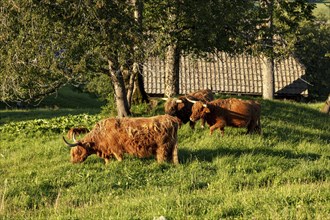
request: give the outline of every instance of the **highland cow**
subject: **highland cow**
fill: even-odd
[[[181,96],[177,98],[164,98],[164,100],[167,100],[164,106],[165,108],[165,113],[174,116],[178,117],[182,122],[185,125],[188,121],[191,128],[194,129],[195,125],[195,122],[191,121],[189,118],[192,112],[191,109],[193,104],[187,100],[187,98],[192,100],[204,102],[212,101],[214,98],[212,91],[208,89],[204,90],[200,90],[192,93],[190,93],[184,96]],[[202,121],[202,128],[204,125],[204,121]]]
[[[102,120],[96,124],[92,130],[83,138],[80,140],[76,141],[73,133],[75,143],[70,144],[63,136],[63,139],[68,146],[72,147],[71,152],[71,161],[74,163],[82,162],[86,160],[89,155],[95,154],[104,159],[106,164],[109,162],[110,158],[115,157],[118,161],[122,161],[125,153],[142,158],[154,156],[159,163],[167,161],[178,165],[177,132],[181,122],[175,117],[168,115],[162,115],[146,118],[110,118]]]
[[[192,109],[192,113],[190,117],[190,121],[196,121],[200,119],[204,119],[210,127],[210,134],[212,134],[215,129],[219,129],[224,136],[224,126],[241,127],[247,127],[247,133],[252,134],[250,133],[256,132],[261,134],[261,124],[260,122],[261,108],[260,104],[256,101],[250,100],[244,100],[233,98],[227,99],[218,99],[207,103],[203,103],[199,101],[187,100],[193,103]]]

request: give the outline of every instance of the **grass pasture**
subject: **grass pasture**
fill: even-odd
[[[314,10],[314,15],[317,16],[325,17],[329,22],[330,18],[330,1],[326,1],[328,0],[324,1],[321,1],[317,3],[316,4],[316,8]]]
[[[208,129],[202,129],[198,123],[195,130],[191,130],[188,124],[179,129],[179,165],[165,164],[157,164],[154,159],[138,159],[127,155],[122,162],[113,161],[107,165],[94,155],[81,164],[70,164],[69,159],[69,150],[63,143],[61,138],[71,126],[80,124],[91,127],[100,117],[97,110],[69,109],[2,110],[0,122],[0,219],[157,219],[161,216],[165,216],[167,220],[190,219],[330,219],[330,117],[318,111],[322,104],[304,104],[277,100],[273,101],[262,101],[262,117],[263,135],[244,135],[245,129],[226,128],[224,137],[217,131],[211,136]],[[160,102],[155,109],[145,115],[162,112]],[[136,109],[148,110],[141,107]]]

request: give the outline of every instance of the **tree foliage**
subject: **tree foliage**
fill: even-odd
[[[274,95],[274,61],[292,54],[294,46],[297,41],[303,22],[313,19],[312,11],[316,5],[308,3],[306,0],[297,0],[293,1],[289,0],[256,0],[253,8],[255,17],[251,17],[250,20],[255,26],[255,30],[252,35],[251,42],[247,49],[249,51],[263,58],[263,97],[267,99],[273,99]]]
[[[88,1],[74,0],[70,1],[56,0],[19,0],[15,1],[3,0],[0,4],[0,30],[0,51],[1,101],[25,101],[30,102],[38,100],[67,83],[92,83],[86,87],[102,93],[115,92],[118,110],[123,116],[129,114],[129,101],[126,96],[131,96],[132,81],[137,76],[136,65],[141,65],[148,56],[165,56],[170,46],[177,51],[173,56],[180,57],[178,53],[192,53],[200,56],[207,52],[213,52],[219,50],[231,53],[248,52],[274,59],[286,56],[291,53],[300,37],[302,23],[312,18],[311,13],[315,6],[303,0],[290,1],[286,0],[251,0],[245,1],[207,0],[203,1],[185,0],[128,0],[124,1],[114,0],[94,0]],[[174,59],[172,71],[177,69],[178,61]],[[137,18],[135,5],[139,7],[141,16]],[[108,99],[108,94],[103,96]]]
[[[234,53],[241,49],[245,37],[240,29],[245,29],[249,26],[245,24],[249,17],[249,9],[254,3],[250,1],[239,1],[209,0],[204,1],[182,0],[168,0],[164,1],[154,0],[145,0],[145,25],[149,47],[148,53],[152,55],[162,56],[166,58],[165,79],[165,96],[174,96],[178,91],[179,61],[181,53],[194,54],[198,56],[203,56],[207,52],[214,52],[217,50],[223,50]],[[244,23],[245,27],[240,26]]]
[[[269,57],[278,58],[284,57],[290,55],[294,49],[294,46],[300,31],[303,23],[308,20],[312,20],[314,18],[312,12],[315,7],[315,4],[311,4],[304,0],[297,0],[293,1],[287,0],[258,0],[256,6],[257,13],[254,14],[258,17],[254,18],[256,26],[256,36],[252,37],[254,41],[251,48],[256,54],[262,53]],[[272,25],[267,25],[272,21]]]
[[[304,23],[304,24],[295,47],[295,54],[304,65],[306,68],[307,79],[310,83],[309,88],[309,93],[311,96],[311,98],[326,98],[330,93],[330,25],[328,21],[322,18],[318,18],[316,22],[308,22]]]
[[[207,0],[203,1],[185,0],[168,0],[164,1],[156,0],[145,0],[145,27],[148,32],[148,41],[151,45],[149,52],[150,54],[164,55],[168,45],[175,44],[185,53],[193,53],[200,55],[206,52],[213,52],[216,50],[224,50],[230,52],[235,52],[235,50],[239,50],[246,40],[246,35],[252,27],[249,21],[251,14],[256,12],[249,10],[255,3],[252,1],[242,1],[236,0],[232,1],[218,0]]]
[[[11,1],[5,0],[0,2],[0,20],[1,24],[0,29],[0,69],[1,85],[0,89],[1,95],[1,101],[23,101],[30,102],[37,101],[45,95],[55,91],[58,88],[67,82],[72,76],[66,67],[62,57],[63,45],[54,43],[55,42],[60,42],[61,36],[59,32],[60,27],[58,23],[53,23],[44,18],[38,11],[39,9],[29,1]],[[52,33],[51,37],[49,33]]]
[[[91,74],[107,74],[111,79],[117,89],[118,87],[125,97],[125,87],[122,80],[124,71],[129,72],[130,64],[134,58],[133,47],[140,43],[139,37],[136,33],[137,26],[133,16],[132,6],[124,1],[80,1],[44,0],[40,1],[20,1],[15,3],[12,1],[5,1],[1,9],[13,5],[6,13],[5,20],[8,16],[7,34],[3,37],[12,36],[11,31],[16,33],[12,38],[6,37],[8,47],[16,52],[19,47],[19,43],[23,42],[22,48],[26,51],[20,51],[21,56],[29,56],[24,63],[26,68],[23,70],[16,67],[15,74],[10,74],[2,84],[7,85],[6,89],[12,88],[17,91],[26,86],[30,93],[32,87],[30,84],[35,82],[34,77],[42,79],[49,83],[42,85],[49,88],[50,83],[55,81],[54,77],[57,76],[59,83],[51,89],[56,89],[66,83],[71,82],[80,83],[86,81]],[[36,53],[43,58],[48,59],[49,67],[45,66],[46,74],[42,75],[32,68],[34,63],[29,60],[33,60],[38,68],[43,67],[38,59],[34,58]],[[16,86],[11,86],[5,81],[10,81],[12,76],[19,76],[21,72],[26,73],[25,79],[32,83],[24,83]],[[15,63],[11,57],[16,57],[5,54],[3,56],[9,59],[8,63]],[[12,100],[15,98],[2,95],[2,100]],[[42,95],[41,91],[41,85],[35,89],[37,94]],[[47,55],[40,53],[39,48],[49,53]],[[31,46],[26,43],[21,38],[28,40],[31,44]],[[20,99],[28,100],[25,94]],[[125,112],[129,112],[124,101]],[[118,81],[123,85],[116,86]],[[44,94],[52,92],[48,89]],[[114,64],[109,69],[109,63]],[[11,51],[6,48],[2,51]],[[5,94],[11,94],[7,90]],[[8,73],[6,69],[3,74]],[[31,97],[32,101],[36,97]]]

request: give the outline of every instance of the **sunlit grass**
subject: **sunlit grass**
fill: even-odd
[[[151,219],[164,216],[168,219],[327,219],[330,214],[330,181],[330,117],[319,112],[320,103],[314,104],[303,104],[279,101],[262,101],[262,119],[263,135],[245,135],[246,129],[241,129],[226,127],[224,137],[217,130],[211,136],[208,128],[202,129],[198,123],[195,130],[191,130],[189,125],[182,125],[178,134],[180,164],[176,166],[171,164],[157,164],[156,159],[139,159],[127,155],[123,162],[113,161],[107,165],[96,156],[91,156],[83,164],[70,164],[69,150],[60,138],[66,133],[53,130],[45,133],[24,132],[15,134],[3,132],[0,137],[0,219]],[[26,111],[26,115],[1,111],[7,115],[3,123],[13,121],[17,126],[21,123],[31,123],[33,113]],[[65,115],[65,110],[59,115],[53,108],[38,112],[35,117],[50,121]],[[150,115],[162,112],[162,105],[158,104],[156,109],[151,110],[144,106],[134,108],[142,115],[144,110]],[[76,115],[70,110],[66,115]],[[72,116],[66,116],[71,120]]]
[[[329,22],[330,20],[330,2],[328,1],[323,1],[323,3],[318,3],[316,4],[316,8],[314,10],[314,15],[319,16],[325,17]]]

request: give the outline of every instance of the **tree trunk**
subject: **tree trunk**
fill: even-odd
[[[134,56],[133,71],[132,71],[134,82],[133,86],[131,88],[132,90],[132,94],[127,94],[131,96],[128,97],[131,104],[132,98],[133,95],[133,100],[138,103],[140,102],[144,102],[149,103],[149,98],[145,90],[142,72],[143,72],[143,67],[141,64],[144,59],[143,60],[144,51],[137,45],[135,45],[134,50]],[[134,18],[138,25],[138,28],[139,36],[143,37],[143,30],[142,26],[143,16],[143,9],[144,7],[143,0],[131,0],[131,3],[134,7]],[[143,38],[138,41],[143,42]]]
[[[111,61],[112,60],[108,60],[109,73],[113,83],[115,96],[117,111],[117,116],[120,117],[127,117],[127,116],[131,115],[129,108],[125,86],[125,85],[122,73],[119,67],[119,64]]]
[[[178,94],[179,92],[179,73],[180,57],[180,53],[178,48],[176,45],[172,44],[167,47],[166,55],[165,74],[165,89],[164,93],[165,97],[173,97],[173,96]]]
[[[275,54],[274,49],[274,23],[273,19],[274,19],[273,15],[274,11],[274,0],[267,0],[264,2],[266,9],[267,7],[269,17],[268,17],[266,25],[268,30],[267,31],[266,35],[264,37],[264,43],[263,47],[264,53],[262,59],[262,71],[263,97],[265,99],[270,99],[270,100],[274,99],[274,95],[275,91],[274,87],[274,58]]]
[[[262,90],[262,94],[264,99],[270,99],[270,100],[274,99],[274,91],[275,93],[274,84],[274,60],[271,58],[264,56],[262,62],[262,86],[263,84]]]
[[[134,64],[133,62],[133,69],[130,75],[128,84],[127,89],[127,99],[129,108],[130,108],[132,103],[132,98],[134,89],[135,85],[134,87],[136,77],[136,73],[134,69],[135,62]]]
[[[137,79],[135,82],[134,96],[133,100],[137,102],[138,103],[148,103],[150,102],[149,97],[145,90],[144,83],[143,75],[142,74],[143,70],[143,66],[142,65],[138,65],[138,72],[136,73],[137,77]]]

